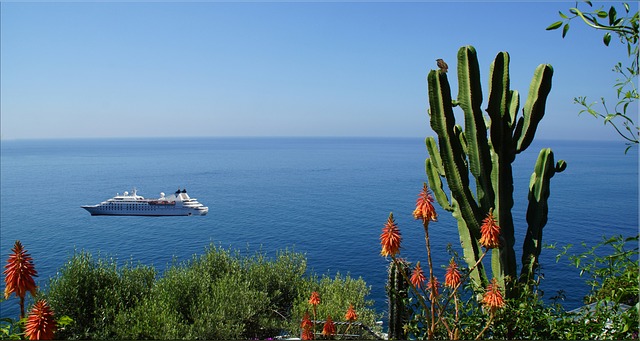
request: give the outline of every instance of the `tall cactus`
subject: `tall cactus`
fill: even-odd
[[[388,316],[389,318],[389,326],[388,330],[389,340],[395,339],[398,340],[406,339],[406,334],[403,328],[409,317],[409,312],[407,304],[409,286],[402,274],[402,270],[406,273],[409,269],[408,263],[402,260],[397,260],[389,264],[388,273],[387,294],[389,306]]]
[[[469,45],[459,50],[457,58],[458,82],[459,86],[457,102],[452,99],[450,86],[445,72],[433,70],[428,74],[430,125],[438,136],[437,146],[434,137],[427,137],[426,144],[429,155],[425,166],[430,186],[439,204],[456,218],[465,261],[471,266],[477,263],[483,252],[479,243],[481,223],[491,208],[501,229],[502,245],[492,251],[491,264],[493,275],[506,290],[508,298],[514,295],[513,287],[505,285],[506,277],[517,279],[517,266],[514,248],[515,242],[513,218],[511,212],[513,205],[513,182],[512,165],[517,154],[523,151],[531,144],[538,124],[544,115],[546,100],[551,88],[552,67],[546,63],[537,67],[523,108],[522,117],[518,117],[520,101],[518,92],[510,89],[508,52],[500,52],[491,65],[489,81],[489,95],[486,119],[481,107],[483,99],[478,61],[475,49]],[[549,188],[550,178],[557,172],[561,172],[566,166],[563,160],[554,165],[553,154],[550,149],[543,149],[538,159],[531,183],[527,216],[528,228],[523,249],[521,279],[530,278],[537,265],[543,228],[547,220]],[[483,287],[487,284],[487,274],[481,263],[469,276],[476,286]],[[464,129],[456,123],[453,108],[459,105],[464,114]],[[451,198],[445,193],[443,179],[447,182]],[[471,189],[471,175],[475,186],[475,196]]]

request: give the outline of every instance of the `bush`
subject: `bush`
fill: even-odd
[[[317,292],[321,298],[321,302],[317,307],[317,314],[316,319],[321,321],[326,319],[330,315],[333,321],[340,322],[344,322],[346,312],[350,305],[353,305],[358,317],[357,321],[372,329],[376,330],[376,322],[380,317],[373,308],[374,301],[366,299],[371,289],[362,278],[355,279],[348,275],[344,276],[338,273],[332,278],[327,275],[323,275],[319,280],[315,275],[308,279],[304,285],[304,288],[295,300],[293,317],[290,323],[289,330],[294,332],[295,337],[295,331],[300,331],[300,323],[306,311],[310,314],[310,318],[314,319],[309,299],[312,292]],[[360,329],[363,338],[373,338],[373,336]],[[338,327],[338,333],[344,332],[347,327]],[[317,332],[322,331],[322,325],[317,325]],[[350,331],[355,331],[353,327]]]
[[[151,267],[140,265],[133,266],[130,262],[118,269],[117,262],[113,259],[101,258],[94,260],[91,254],[84,252],[74,254],[71,258],[51,281],[46,292],[42,294],[59,316],[69,316],[75,321],[57,334],[57,338],[83,339],[110,338],[115,335],[112,327],[118,313],[136,306],[138,302],[148,296],[154,282],[156,271]]]
[[[311,290],[318,290],[325,295],[324,313],[330,313],[338,319],[345,314],[349,304],[353,304],[362,318],[373,325],[374,315],[371,301],[364,301],[369,289],[364,281],[338,275],[333,279],[328,277],[306,276],[306,259],[304,255],[286,250],[277,253],[275,259],[270,259],[260,252],[247,256],[210,245],[202,256],[195,256],[187,262],[172,264],[157,280],[155,268],[127,263],[119,268],[115,260],[106,258],[94,258],[86,252],[75,253],[51,282],[45,295],[57,313],[71,317],[75,322],[57,336],[61,338],[78,339],[238,339],[273,337],[285,333],[298,333],[300,313]]]

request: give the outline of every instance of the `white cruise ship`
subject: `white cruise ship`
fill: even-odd
[[[181,190],[179,189],[173,194],[166,197],[164,193],[160,193],[160,198],[156,199],[147,199],[136,194],[136,188],[132,193],[124,192],[123,195],[118,194],[114,197],[95,205],[86,205],[81,207],[87,210],[93,216],[100,215],[139,216],[179,216],[206,215],[209,209],[192,197],[191,199],[185,189]]]

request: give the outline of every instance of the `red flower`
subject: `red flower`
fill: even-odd
[[[491,282],[487,287],[486,292],[483,298],[483,303],[492,313],[496,310],[505,306],[505,302],[501,293],[499,290],[499,286],[495,278]]]
[[[382,246],[381,255],[386,256],[394,256],[399,253],[401,239],[401,235],[399,229],[394,220],[392,212],[390,214],[380,236],[381,246]]]
[[[493,209],[490,210],[486,217],[483,221],[481,228],[481,237],[479,242],[483,246],[488,249],[499,247],[500,243],[499,237],[500,233],[500,228],[497,224],[495,219],[492,213]]]
[[[314,335],[313,331],[309,328],[310,329],[304,329],[302,332],[301,339],[304,340],[314,340]]]
[[[433,285],[431,281],[430,280],[427,284],[425,290],[429,292],[430,298],[430,300],[433,300],[434,298],[431,291],[431,290],[433,286],[434,290],[435,297],[438,297],[439,295],[439,290],[440,284],[435,276],[433,279],[434,282]]]
[[[318,292],[314,291],[315,292],[312,292],[311,296],[308,302],[309,302],[310,305],[315,306],[319,305],[321,301]]]
[[[301,324],[301,327],[303,330],[308,328],[312,328],[313,326],[313,324],[310,319],[309,316],[308,312],[305,312],[305,316],[304,314]]]
[[[45,300],[39,300],[34,306],[28,317],[25,327],[25,335],[31,340],[52,340],[57,327],[53,312]]]
[[[307,313],[306,311],[305,314],[302,320],[301,326],[302,330],[301,339],[304,340],[313,340],[314,338],[314,334],[312,329],[314,325],[313,324],[309,317],[308,311]]]
[[[432,221],[437,221],[437,214],[432,204],[433,198],[429,191],[426,183],[424,183],[422,192],[420,193],[418,198],[416,202],[416,207],[413,213],[414,219],[421,219],[425,222]]]
[[[418,261],[412,273],[410,280],[414,287],[418,288],[422,288],[423,284],[424,283],[426,279],[420,265],[420,262]]]
[[[5,299],[8,299],[11,293],[15,293],[19,298],[24,298],[27,291],[29,291],[33,297],[36,293],[36,286],[33,277],[37,277],[37,272],[34,268],[33,261],[29,254],[27,254],[20,241],[16,241],[12,250],[14,252],[9,257],[3,273],[6,275],[5,280],[6,284],[5,293]]]
[[[459,271],[458,270],[458,266],[453,259],[452,259],[446,272],[445,277],[445,286],[446,286],[453,289],[455,288],[460,284],[461,280],[461,275]]]
[[[353,322],[357,320],[358,317],[352,304],[350,304],[349,308],[346,313],[345,316],[345,320],[349,322]]]
[[[335,335],[336,333],[336,327],[330,315],[328,315],[322,331],[322,335],[327,336]]]

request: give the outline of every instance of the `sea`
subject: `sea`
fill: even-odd
[[[39,288],[46,290],[49,281],[74,253],[83,250],[98,256],[153,265],[160,273],[175,261],[186,261],[202,253],[211,244],[249,254],[261,252],[273,258],[279,250],[292,250],[307,255],[309,274],[334,276],[338,273],[364,279],[371,290],[368,297],[381,315],[387,312],[385,288],[389,260],[380,255],[379,236],[389,213],[393,213],[403,236],[401,257],[413,262],[427,263],[422,224],[411,217],[417,197],[427,179],[424,165],[428,156],[423,138],[413,138],[258,137],[254,138],[178,138],[1,140],[0,256],[4,265],[15,241],[20,240],[34,260]],[[638,233],[638,151],[636,146],[625,155],[623,142],[539,140],[518,156],[514,164],[514,216],[518,261],[525,232],[528,183],[540,148],[552,147],[556,158],[567,161],[567,170],[552,177],[548,222],[543,233],[543,241],[557,249],[543,249],[541,259],[543,299],[549,300],[561,290],[564,294],[563,304],[567,310],[581,306],[583,297],[590,289],[578,270],[565,257],[556,262],[556,256],[568,243],[573,245],[569,252],[578,253],[586,250],[581,243],[592,246],[602,241],[603,236],[632,236]],[[149,198],[183,189],[210,209],[207,216],[173,217],[92,216],[80,205],[95,204],[135,188],[139,195]],[[439,220],[429,226],[435,275],[442,280],[450,257],[447,246],[461,253],[456,221],[449,213],[436,205]],[[0,317],[18,318],[18,300],[14,296],[0,304]]]

